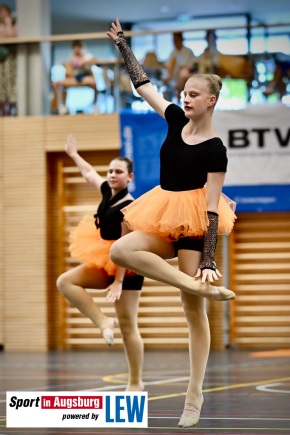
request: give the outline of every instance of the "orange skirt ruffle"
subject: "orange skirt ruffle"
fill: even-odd
[[[93,216],[85,215],[79,223],[75,230],[70,233],[69,240],[70,242],[69,249],[71,257],[76,259],[90,267],[101,269],[102,268],[110,275],[115,275],[117,267],[110,259],[109,254],[110,249],[115,240],[105,240],[101,238],[100,230],[96,228]],[[125,275],[136,275],[134,272],[127,270]]]
[[[182,237],[201,237],[207,232],[208,224],[207,209],[205,195],[206,188],[177,192],[164,190],[159,186],[156,187],[147,192],[134,201],[129,205],[121,210],[124,215],[124,220],[131,230],[141,230],[145,232],[159,235],[169,241],[175,241]],[[232,230],[236,216],[234,212],[236,203],[222,194],[220,198],[218,209],[219,218],[218,235],[228,235]]]

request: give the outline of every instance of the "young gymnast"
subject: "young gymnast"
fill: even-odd
[[[180,288],[183,306],[189,328],[189,343],[191,372],[185,402],[184,411],[179,422],[180,427],[195,426],[198,422],[203,401],[202,388],[209,351],[210,337],[205,301],[207,297],[219,301],[235,299],[235,293],[223,287],[217,287],[210,284],[222,276],[216,266],[214,258],[218,234],[229,234],[233,226],[235,218],[234,203],[221,194],[227,167],[226,148],[212,127],[212,115],[222,84],[220,77],[213,74],[200,74],[193,76],[186,82],[184,90],[184,110],[164,99],[154,88],[126,42],[118,18],[107,34],[115,42],[122,54],[131,79],[140,96],[144,98],[157,113],[166,119],[168,126],[168,133],[160,152],[160,185],[154,188],[123,209],[124,220],[133,231],[114,243],[110,251],[111,259],[117,264],[153,279]],[[174,268],[164,260],[178,256],[179,270]]]
[[[130,231],[122,221],[123,217],[120,209],[132,202],[133,198],[129,192],[127,186],[133,178],[133,164],[131,160],[124,157],[116,157],[110,162],[106,179],[99,175],[90,164],[79,155],[75,137],[70,135],[65,146],[65,151],[73,160],[88,183],[98,191],[102,193],[102,199],[97,212],[94,216],[85,216],[70,236],[70,244],[69,249],[72,257],[80,260],[82,264],[62,274],[57,280],[57,287],[70,303],[74,305],[96,325],[101,331],[106,343],[112,346],[114,339],[114,328],[116,320],[103,314],[86,289],[107,289],[107,301],[114,303],[122,336],[129,369],[128,391],[137,391],[143,389],[142,376],[143,354],[143,343],[138,328],[137,322],[140,291],[143,283],[143,277],[122,267],[117,266],[109,259],[109,249],[114,241]]]

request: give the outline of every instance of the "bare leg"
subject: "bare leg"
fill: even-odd
[[[67,83],[68,82],[66,81],[70,79],[65,79],[64,80],[56,82],[53,82],[52,84],[54,91],[56,99],[57,105],[57,109],[59,114],[64,114],[68,113],[68,110],[65,105],[63,99],[63,92],[64,86],[68,86],[68,84],[70,81]]]
[[[198,423],[200,416],[200,412],[203,401],[202,388],[205,374],[206,366],[208,360],[210,345],[210,332],[207,314],[206,313],[206,300],[201,298],[181,291],[181,297],[186,318],[189,330],[189,346],[190,368],[190,378],[185,401],[184,411],[178,424],[181,427],[189,427],[194,426]],[[192,276],[194,276],[200,263],[201,257],[201,253],[196,251],[191,251],[181,250],[179,253],[179,263],[180,269]]]
[[[277,88],[281,99],[285,93],[286,89],[286,85],[283,81],[283,75],[281,66],[278,62],[277,64],[274,72],[274,76],[273,79],[268,85],[265,91],[264,90],[264,95],[267,96],[273,94]]]
[[[126,391],[142,391],[144,387],[142,380],[142,373],[144,349],[143,342],[138,327],[138,311],[140,295],[140,291],[128,290],[123,290],[120,300],[115,302],[115,306],[119,324],[122,335],[124,348],[127,360],[129,376],[128,383]]]
[[[96,82],[94,78],[94,76],[85,76],[81,82],[82,87],[83,86],[87,86],[93,89],[94,91],[94,112],[97,113],[97,103],[98,91]]]
[[[230,290],[228,290],[223,287],[215,287],[208,284],[204,284],[181,271],[176,269],[163,260],[171,258],[175,255],[172,244],[157,236],[139,231],[134,231],[119,239],[113,244],[110,251],[110,255],[113,262],[121,267],[125,267],[137,273],[178,288],[183,291],[207,298],[210,297],[216,300],[229,300],[235,298],[235,294]]]
[[[95,303],[93,299],[85,289],[88,288],[96,288],[105,289],[109,284],[109,278],[105,271],[93,268],[88,268],[84,265],[80,265],[75,268],[68,271],[59,276],[57,280],[57,286],[59,290],[69,302],[79,309],[84,315],[91,319],[94,324],[101,329],[101,331],[106,342],[109,346],[113,344],[113,329],[115,325],[115,319],[104,315],[100,309]]]

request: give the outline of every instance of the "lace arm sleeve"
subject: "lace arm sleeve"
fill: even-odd
[[[218,213],[207,211],[209,223],[207,234],[206,232],[204,242],[203,256],[202,261],[199,267],[201,271],[202,270],[207,269],[216,270],[216,265],[214,259],[218,236],[217,237],[218,229]]]
[[[118,32],[118,39],[114,40],[119,49],[123,57],[130,77],[135,89],[145,84],[150,82],[149,78],[137,60],[126,40],[123,32]]]

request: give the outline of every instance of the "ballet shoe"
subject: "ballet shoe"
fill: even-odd
[[[114,343],[114,328],[116,325],[116,319],[112,318],[109,318],[109,326],[104,328],[101,328],[101,332],[104,339],[107,345],[112,346]]]
[[[234,292],[224,287],[221,287],[211,286],[211,293],[210,297],[212,300],[219,301],[226,301],[231,300],[236,298],[236,296]]]
[[[192,403],[185,403],[184,409],[180,419],[178,423],[178,427],[182,427],[184,428],[196,426],[200,418],[200,414],[201,410],[195,405]]]

